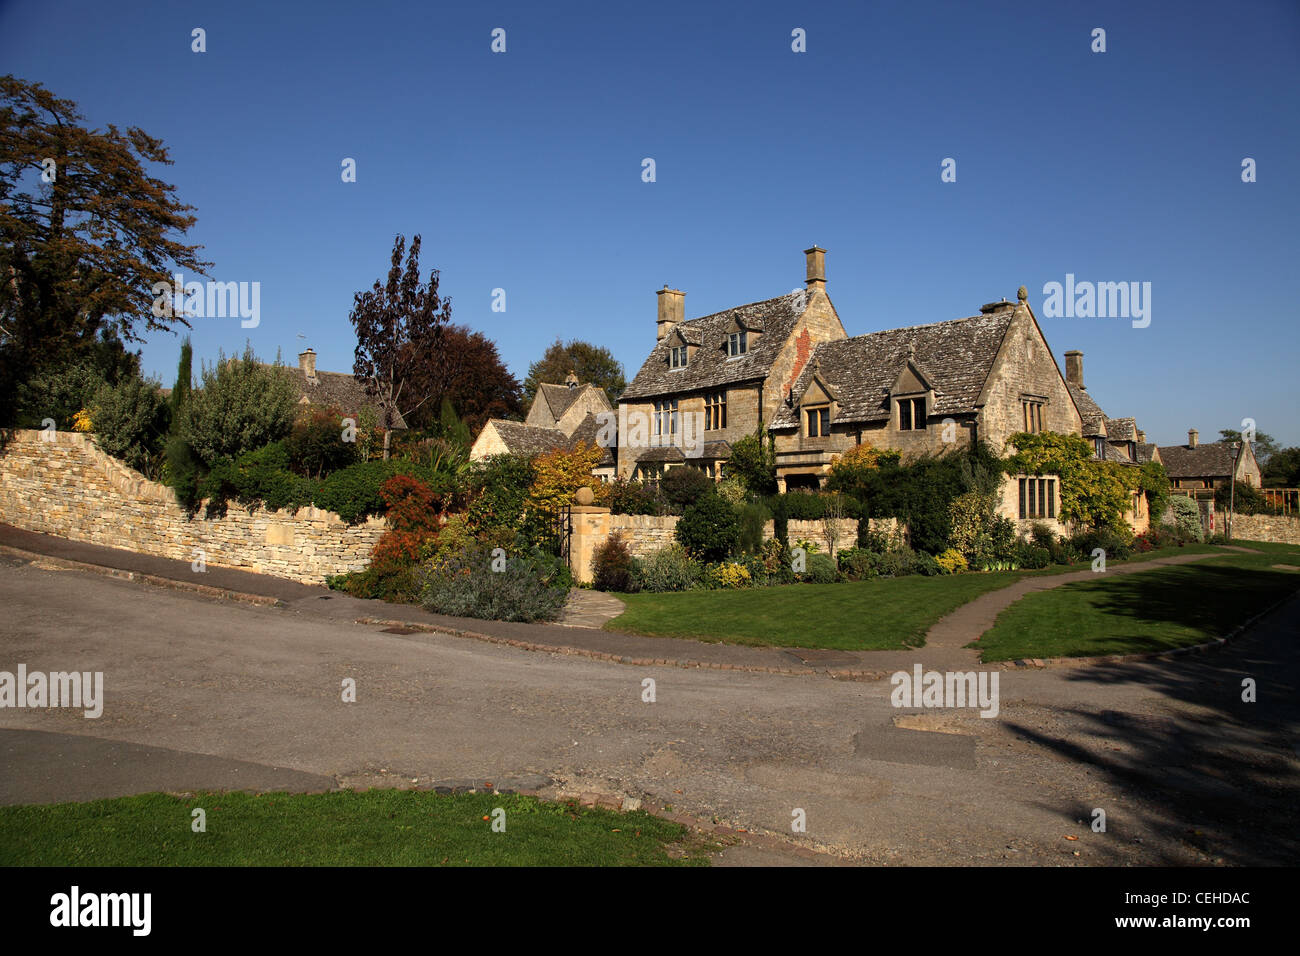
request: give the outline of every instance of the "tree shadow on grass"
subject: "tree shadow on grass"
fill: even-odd
[[[1188,847],[1197,849],[1211,860],[1238,865],[1295,865],[1300,859],[1300,626],[1300,599],[1294,599],[1266,617],[1241,640],[1211,652],[1161,661],[1101,665],[1075,670],[1066,678],[1073,683],[1103,686],[1132,685],[1149,691],[1150,702],[1129,712],[1075,707],[1061,713],[1071,730],[1063,736],[1012,723],[1012,731],[1070,760],[1090,765],[1137,800],[1137,821],[1113,814],[1107,830],[1119,836],[1141,830],[1157,835],[1164,862],[1186,863]],[[1207,612],[1187,605],[1214,599],[1214,588],[1197,591],[1134,579],[1106,591],[1107,609],[1136,623],[1174,619],[1194,623]],[[1255,680],[1256,702],[1243,701],[1243,679]],[[1238,617],[1247,619],[1268,605],[1260,604]],[[1245,582],[1247,593],[1259,588]],[[1291,572],[1259,572],[1288,576]]]

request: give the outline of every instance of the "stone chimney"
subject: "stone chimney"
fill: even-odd
[[[1194,428],[1188,430],[1188,447],[1193,449],[1197,447],[1198,443],[1198,431]]]
[[[1066,363],[1066,376],[1067,382],[1079,388],[1084,388],[1083,373],[1083,353],[1077,349],[1064,352]]]
[[[1136,430],[1137,439],[1138,444],[1146,444],[1146,435],[1145,431],[1141,430]]]
[[[810,292],[818,290],[825,291],[826,282],[825,263],[825,250],[815,245],[804,251],[806,258],[806,285]]]
[[[308,379],[316,379],[316,353],[309,347],[298,354],[300,369]]]
[[[566,377],[564,384],[570,389],[575,389],[578,387],[579,383],[575,370],[571,370]]]
[[[669,289],[666,284],[658,293],[657,341],[662,341],[669,333],[673,327],[684,320],[684,299],[685,293],[679,290]]]

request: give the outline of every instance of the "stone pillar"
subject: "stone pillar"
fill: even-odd
[[[579,489],[571,508],[572,534],[570,542],[570,565],[576,582],[589,583],[593,580],[592,563],[595,548],[604,543],[610,535],[610,508],[593,505],[593,496],[589,488],[584,487]]]

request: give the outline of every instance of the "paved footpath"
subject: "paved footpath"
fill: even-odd
[[[999,613],[1025,594],[1095,577],[1091,570],[1033,577],[979,597],[933,625],[922,648],[893,651],[851,651],[803,648],[750,647],[677,638],[636,635],[601,629],[622,611],[623,602],[611,595],[575,588],[559,624],[531,624],[467,619],[429,613],[421,607],[358,599],[337,591],[258,573],[208,564],[205,573],[195,573],[188,562],[69,540],[0,523],[0,548],[14,556],[169,587],[176,587],[251,604],[273,605],[349,623],[360,622],[467,637],[523,649],[576,655],[628,664],[670,666],[798,675],[817,675],[843,680],[878,680],[919,663],[927,669],[966,670],[977,662],[978,652],[965,647],[991,626]],[[1209,558],[1214,554],[1194,554],[1113,566],[1108,574],[1129,573]]]

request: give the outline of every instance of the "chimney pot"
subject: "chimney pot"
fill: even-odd
[[[809,290],[820,289],[824,291],[826,282],[825,263],[824,259],[826,250],[815,245],[804,251],[806,258],[806,284]]]
[[[1083,353],[1078,350],[1071,350],[1064,353],[1066,361],[1066,380],[1080,389],[1085,388],[1083,377]]]
[[[684,299],[685,293],[679,290],[670,289],[665,285],[663,289],[658,290],[657,341],[662,341],[669,333],[673,327],[684,320]]]
[[[1188,430],[1188,444],[1190,448],[1196,448],[1198,445],[1198,431],[1194,428]]]

